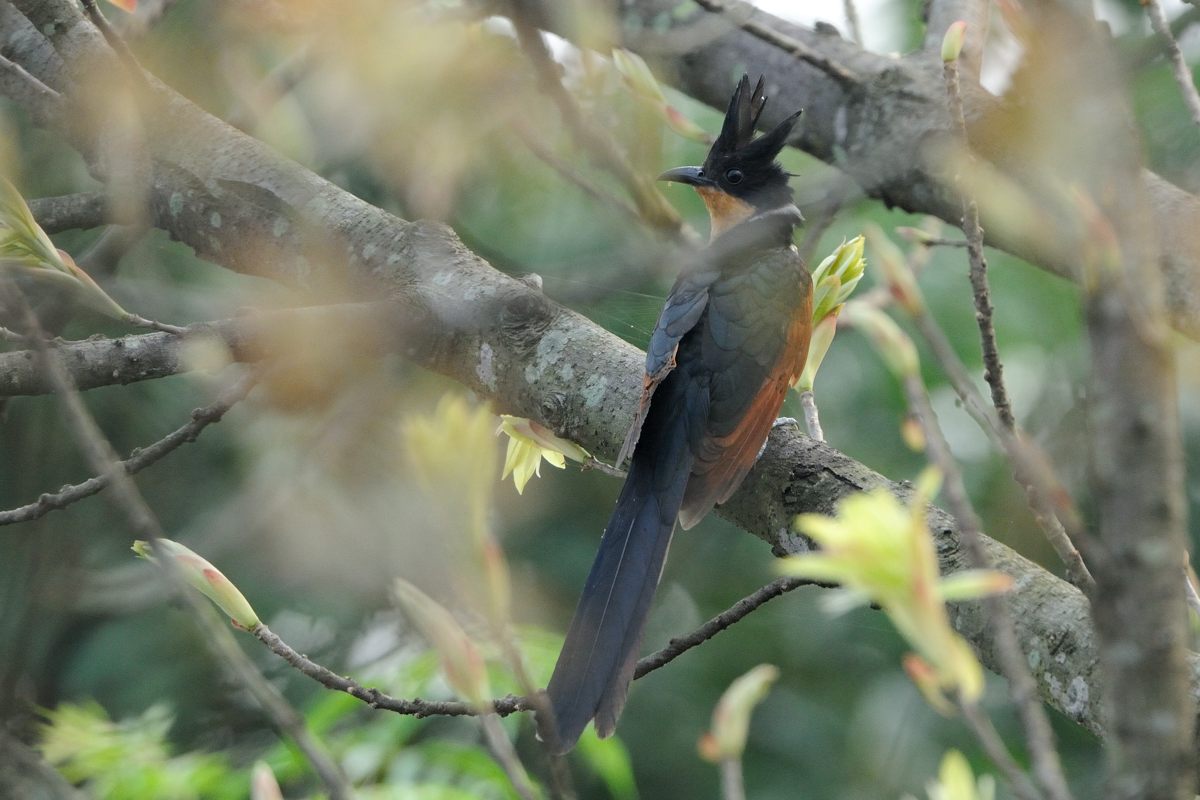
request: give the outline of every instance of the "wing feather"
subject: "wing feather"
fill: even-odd
[[[807,356],[811,331],[811,284],[805,273],[800,283],[801,300],[794,308],[781,344],[768,367],[758,372],[761,378],[738,387],[740,396],[727,398],[725,414],[721,413],[715,401],[707,423],[705,436],[693,445],[695,459],[680,514],[680,524],[685,529],[692,527],[717,504],[725,502],[737,489],[752,467],[782,405],[789,386],[802,372]],[[742,354],[744,364],[753,362],[746,354]]]

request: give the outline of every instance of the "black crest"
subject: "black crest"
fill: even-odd
[[[703,167],[704,174],[732,194],[754,198],[764,205],[773,206],[781,199],[780,190],[787,193],[790,201],[790,191],[786,189],[787,175],[775,161],[802,113],[798,111],[785,119],[769,132],[757,138],[754,137],[756,127],[767,101],[764,91],[765,78],[761,76],[752,90],[748,75],[743,75],[732,96],[721,131],[710,150]],[[731,171],[735,171],[736,183],[726,180]],[[753,197],[764,193],[770,194],[769,198]]]

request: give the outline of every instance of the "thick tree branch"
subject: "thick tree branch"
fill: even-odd
[[[91,229],[107,224],[108,218],[105,195],[100,192],[83,192],[69,195],[33,199],[29,201],[30,208],[41,227],[51,234],[70,229]]]

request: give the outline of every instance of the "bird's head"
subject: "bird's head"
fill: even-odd
[[[766,102],[763,92],[764,80],[761,76],[752,92],[747,74],[743,75],[732,97],[720,134],[713,144],[702,166],[679,167],[663,173],[658,179],[692,185],[705,203],[711,219],[713,237],[756,214],[782,208],[793,200],[787,174],[776,160],[801,113],[797,111],[764,135],[754,139],[755,128]]]

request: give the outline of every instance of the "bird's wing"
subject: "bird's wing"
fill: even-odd
[[[705,326],[688,343],[688,357],[700,357],[708,381],[706,425],[692,433],[693,466],[679,518],[683,528],[690,528],[716,504],[729,499],[754,464],[791,384],[804,368],[811,334],[811,280],[793,249],[778,248],[757,256],[754,265],[714,284],[710,290]]]
[[[679,276],[666,301],[647,346],[647,354],[642,394],[637,412],[617,459],[618,467],[631,454],[638,440],[655,389],[676,365],[676,352],[683,337],[693,329],[703,314],[708,301],[708,288],[718,276],[716,269],[707,267],[707,260],[698,268],[686,271]]]

